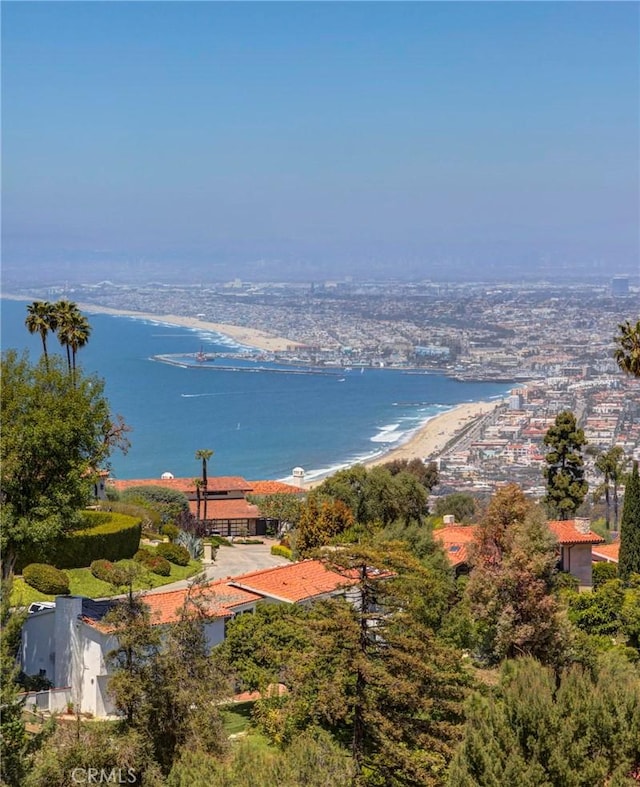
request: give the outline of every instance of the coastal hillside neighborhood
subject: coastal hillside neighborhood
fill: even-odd
[[[22,629],[20,652],[20,667],[24,673],[50,679],[53,687],[45,691],[25,696],[27,705],[48,713],[62,712],[71,704],[78,711],[96,718],[110,717],[117,713],[107,690],[110,672],[106,655],[117,647],[113,632],[102,620],[117,601],[108,599],[96,601],[76,596],[58,596],[54,602],[33,603]],[[259,604],[294,604],[308,606],[319,601],[340,596],[357,603],[358,596],[350,597],[350,588],[358,584],[357,574],[349,577],[331,570],[321,560],[303,560],[299,562],[255,571],[177,590],[163,590],[141,596],[149,610],[153,626],[167,626],[177,622],[183,610],[191,603],[202,619],[207,647],[211,649],[224,641],[227,622],[240,615],[255,612]],[[619,544],[605,545],[604,539],[589,529],[589,520],[576,519],[567,521],[550,521],[547,526],[557,539],[558,568],[575,577],[583,589],[592,589],[592,563],[603,560],[616,563]],[[434,531],[434,537],[442,546],[457,575],[468,573],[473,563],[473,552],[478,533],[477,525],[457,525],[453,516],[447,516],[443,527]]]
[[[27,704],[47,713],[63,712],[70,703],[80,712],[99,718],[115,715],[116,711],[107,689],[109,674],[106,657],[117,645],[112,630],[102,621],[117,600],[96,600],[73,596],[58,596],[54,602],[33,604],[22,630],[20,657],[20,667],[27,675],[39,675],[52,681],[52,689],[25,697]],[[202,618],[207,646],[209,650],[224,641],[226,622],[239,615],[254,612],[257,604],[308,604],[337,595],[344,595],[355,581],[329,570],[319,561],[308,560],[284,566],[260,570],[195,587],[147,594],[142,598],[149,610],[152,624],[161,627],[177,623],[184,605],[191,603]]]

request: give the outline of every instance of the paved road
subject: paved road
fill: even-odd
[[[265,539],[263,544],[257,545],[248,545],[220,546],[217,551],[215,563],[205,568],[207,580],[226,578],[264,568],[288,564],[288,560],[279,556],[271,555],[270,550],[272,545],[279,542],[273,540]],[[191,580],[182,580],[153,589],[149,592],[162,592],[187,588]]]

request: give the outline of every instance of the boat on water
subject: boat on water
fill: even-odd
[[[202,345],[200,349],[195,355],[196,361],[201,362],[206,362],[207,360],[207,355],[204,353]]]

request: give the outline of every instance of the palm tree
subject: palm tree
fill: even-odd
[[[70,346],[67,340],[67,334],[70,330],[70,326],[78,319],[80,313],[76,304],[68,300],[62,299],[55,304],[57,319],[57,334],[59,342],[65,348],[67,359],[69,372],[71,373],[72,366]]]
[[[594,499],[604,493],[606,513],[606,527],[610,530],[610,519],[611,499],[613,499],[614,523],[614,530],[617,530],[619,516],[618,497],[619,485],[623,479],[626,465],[628,461],[621,446],[614,446],[607,451],[598,454],[595,463],[595,468],[603,475],[603,482],[594,494]]]
[[[609,469],[613,492],[614,526],[614,530],[618,530],[619,512],[619,507],[618,492],[619,486],[624,479],[626,470],[629,460],[624,454],[623,449],[619,446],[614,446],[608,453],[610,456],[610,467]]]
[[[212,457],[214,452],[209,449],[200,449],[196,451],[195,458],[202,461],[202,475],[201,484],[204,496],[204,513],[203,518],[205,522],[207,519],[207,462]]]
[[[31,334],[39,333],[42,341],[45,363],[48,369],[48,356],[46,340],[49,331],[55,331],[57,324],[57,316],[55,306],[49,302],[45,301],[35,301],[27,306],[27,317],[25,321],[25,325]]]
[[[80,315],[78,320],[72,325],[67,335],[67,340],[71,348],[72,356],[72,370],[75,377],[76,365],[76,357],[78,350],[85,346],[88,342],[91,331],[91,327],[88,320],[85,316]]]
[[[57,304],[58,324],[58,337],[61,344],[66,348],[69,370],[75,377],[77,351],[88,343],[91,330],[89,322],[74,303],[67,301],[61,301]]]
[[[610,480],[609,464],[606,453],[599,454],[595,462],[595,467],[603,476],[603,482],[594,493],[594,499],[599,498],[602,492],[604,492],[605,498],[605,512],[606,529],[610,530]]]
[[[200,521],[201,501],[201,495],[202,479],[198,478],[194,478],[193,482],[196,489],[197,509],[197,521]]]
[[[619,334],[614,339],[617,346],[614,356],[621,370],[626,373],[636,377],[640,377],[640,320],[638,320],[634,327],[629,319],[618,325]]]

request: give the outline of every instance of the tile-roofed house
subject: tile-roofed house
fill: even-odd
[[[439,529],[434,530],[434,538],[441,543],[452,566],[458,571],[462,571],[463,567],[468,566],[470,555],[470,548],[473,544],[475,540],[477,530],[477,526],[473,525],[459,525],[451,524]]]
[[[121,492],[136,486],[158,486],[182,492],[188,496],[196,495],[196,485],[194,481],[197,476],[189,478],[173,478],[139,479],[131,480],[111,479],[108,483],[114,489]],[[251,484],[243,478],[238,476],[210,476],[207,480],[207,489],[209,493],[222,493],[239,492],[243,494],[251,491]]]
[[[77,596],[58,596],[53,603],[34,606],[23,625],[20,656],[21,667],[26,674],[41,674],[52,680],[55,688],[47,693],[50,710],[64,710],[67,701],[73,702],[78,711],[100,717],[114,714],[114,709],[108,692],[109,670],[107,654],[118,646],[114,630],[104,624],[104,616],[116,601],[112,599],[97,601]],[[226,621],[231,617],[253,611],[258,603],[285,603],[308,604],[314,601],[343,594],[349,597],[349,589],[358,583],[357,573],[351,579],[329,569],[319,560],[306,560],[301,562],[248,573],[234,578],[220,579],[198,588],[147,592],[140,596],[150,611],[152,625],[166,626],[178,621],[185,602],[192,598],[194,611],[201,615],[207,644],[211,648],[224,640]],[[391,575],[380,572],[380,579]]]
[[[592,586],[592,546],[604,544],[604,539],[589,529],[589,519],[577,518],[573,520],[553,520],[548,522],[548,526],[557,538],[560,552],[559,567],[575,576],[583,586]],[[460,573],[468,564],[471,546],[475,540],[477,526],[448,525],[434,531],[434,537],[442,544],[452,566]]]
[[[28,615],[22,629],[20,660],[22,670],[29,675],[43,675],[50,679],[56,689],[66,691],[69,699],[79,711],[99,717],[115,713],[107,690],[109,675],[107,656],[118,644],[112,628],[104,624],[104,617],[116,602],[111,599],[99,601],[77,596],[59,596],[51,606]],[[210,648],[224,641],[225,621],[235,615],[253,611],[263,596],[229,585],[225,580],[219,580],[192,591],[194,606],[202,616],[205,638]],[[169,625],[179,620],[182,608],[189,595],[189,589],[144,593],[141,598],[150,610],[151,623],[155,625]],[[48,696],[56,699],[56,690]],[[64,709],[50,706],[51,710]]]
[[[600,544],[604,543],[605,539],[589,529],[590,520],[586,519],[577,518],[572,520],[552,520],[547,523],[556,536],[561,545],[588,544]]]
[[[243,498],[217,499],[207,501],[207,521],[210,525],[210,529],[219,531],[221,535],[240,535],[240,532],[233,532],[239,528],[239,522],[247,527],[247,535],[256,535],[256,528],[251,528],[249,524],[261,518],[260,509],[255,505],[250,503]],[[198,501],[189,500],[189,511],[196,517],[198,512]],[[200,506],[200,514],[203,515],[204,505],[201,501]]]
[[[596,533],[590,530],[590,519],[576,518],[572,520],[553,520],[548,523],[551,530],[558,540],[560,547],[560,566],[561,570],[568,572],[577,577],[581,585],[589,587],[592,585],[592,549],[594,545],[604,544],[604,539]]]
[[[319,560],[306,560],[297,563],[256,571],[233,578],[228,582],[233,586],[258,594],[270,601],[285,603],[304,603],[343,593],[345,589],[356,584],[357,578],[350,579],[329,569]]]
[[[270,480],[249,481],[251,488],[250,493],[257,496],[276,494],[284,494],[301,495],[306,494],[306,490],[294,485],[279,481]]]
[[[206,522],[208,530],[224,536],[257,535],[265,535],[266,523],[258,507],[248,502],[245,497],[252,489],[252,484],[242,477],[236,476],[208,476],[206,495]],[[162,478],[156,479],[118,480],[109,481],[112,488],[120,493],[137,486],[159,486],[181,492],[188,498],[190,512],[195,516],[205,518],[204,490],[201,486],[199,495],[194,478]]]
[[[620,541],[614,541],[613,543],[607,544],[598,544],[592,548],[592,556],[593,562],[604,562],[619,563],[619,557]]]

